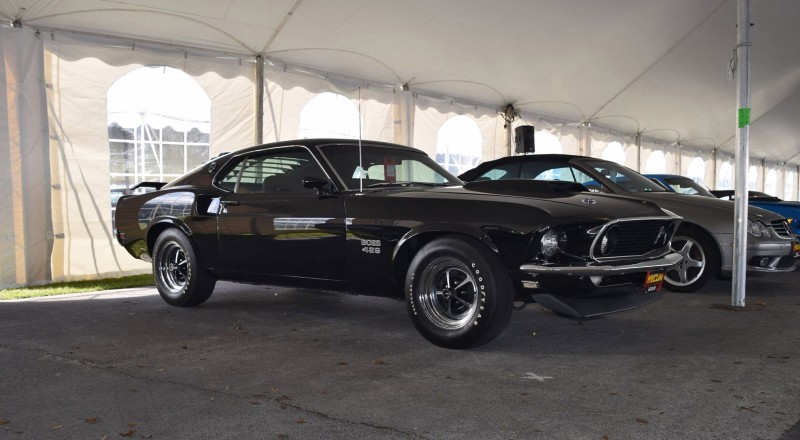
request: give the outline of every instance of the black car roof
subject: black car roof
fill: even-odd
[[[243,153],[276,147],[297,145],[309,147],[332,144],[345,145],[352,145],[356,146],[360,143],[358,139],[330,138],[309,138],[305,139],[297,139],[267,143],[245,148],[231,152],[231,154],[239,155]],[[425,153],[416,148],[387,142],[371,140],[365,140],[361,139],[361,145],[382,146],[396,148],[417,152]]]
[[[547,160],[568,162],[574,159],[585,159],[596,160],[604,162],[610,162],[603,159],[580,155],[562,154],[537,154],[533,155],[523,155],[509,156],[483,162],[472,169],[465,172],[458,176],[463,180],[472,180],[474,174],[481,172],[489,168],[509,163],[521,163],[529,161],[533,158],[537,161],[549,161]]]
[[[606,160],[587,156],[566,154],[531,154],[529,155],[523,155],[509,156],[483,162],[483,164],[490,163],[522,162],[524,162],[534,157],[538,160],[556,159],[560,160],[583,159],[589,159],[605,161]]]

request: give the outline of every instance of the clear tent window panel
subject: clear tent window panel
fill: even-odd
[[[205,162],[209,159],[210,143],[210,101],[207,95],[195,80],[179,70],[163,66],[139,68],[119,78],[108,90],[108,131],[110,154],[110,172],[112,211],[120,196],[129,193],[131,187],[145,181],[158,181],[167,182],[174,179]]]

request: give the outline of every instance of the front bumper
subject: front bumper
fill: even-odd
[[[519,268],[523,276],[521,280],[522,294],[526,302],[535,302],[560,314],[580,318],[592,317],[634,309],[656,300],[662,296],[660,292],[645,288],[645,274],[652,272],[664,272],[682,261],[683,257],[679,253],[673,252],[660,258],[636,263],[619,265],[601,264],[594,266],[545,266],[533,264],[524,264]]]
[[[614,265],[602,264],[594,266],[545,266],[533,264],[524,264],[520,266],[520,270],[526,273],[540,275],[590,276],[618,275],[641,272],[656,271],[664,271],[674,266],[682,261],[683,257],[678,252],[673,252],[657,259],[632,264],[622,265]]]
[[[790,271],[794,270],[796,265],[795,258],[793,251],[793,241],[788,241],[785,243],[763,243],[755,242],[751,244],[748,241],[747,252],[747,270],[757,272],[777,272]]]
[[[796,257],[794,251],[794,243],[791,239],[783,242],[770,242],[748,241],[746,257],[747,259],[746,270],[750,272],[785,272],[795,270],[796,264]],[[727,273],[732,270],[732,254],[730,260],[730,266],[723,267],[723,272]]]

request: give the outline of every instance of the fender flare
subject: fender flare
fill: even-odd
[[[425,243],[438,237],[448,235],[463,235],[477,240],[485,245],[494,254],[499,256],[499,250],[497,246],[485,232],[479,228],[462,225],[454,225],[450,223],[433,223],[429,224],[425,224],[407,231],[399,240],[392,253],[391,264],[395,279],[402,285],[405,274],[405,270],[409,264],[414,254],[409,248],[411,244],[416,242],[422,236],[431,235],[430,240],[424,240]]]
[[[147,245],[148,253],[152,255],[153,247],[159,235],[165,230],[169,228],[174,228],[179,230],[185,234],[195,246],[193,235],[190,228],[180,219],[173,217],[156,217],[148,224],[146,241]]]

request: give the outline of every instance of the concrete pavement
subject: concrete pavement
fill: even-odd
[[[419,438],[428,439],[759,439],[800,438],[800,273],[748,276],[746,311],[730,311],[730,280],[715,280],[699,294],[666,293],[664,299],[638,310],[581,322],[557,316],[535,304],[515,313],[507,330],[493,343],[472,351],[451,351],[431,345],[415,332],[401,301],[262,286],[219,283],[209,302],[186,310],[166,305],[152,288],[0,302],[0,439],[243,439]]]

